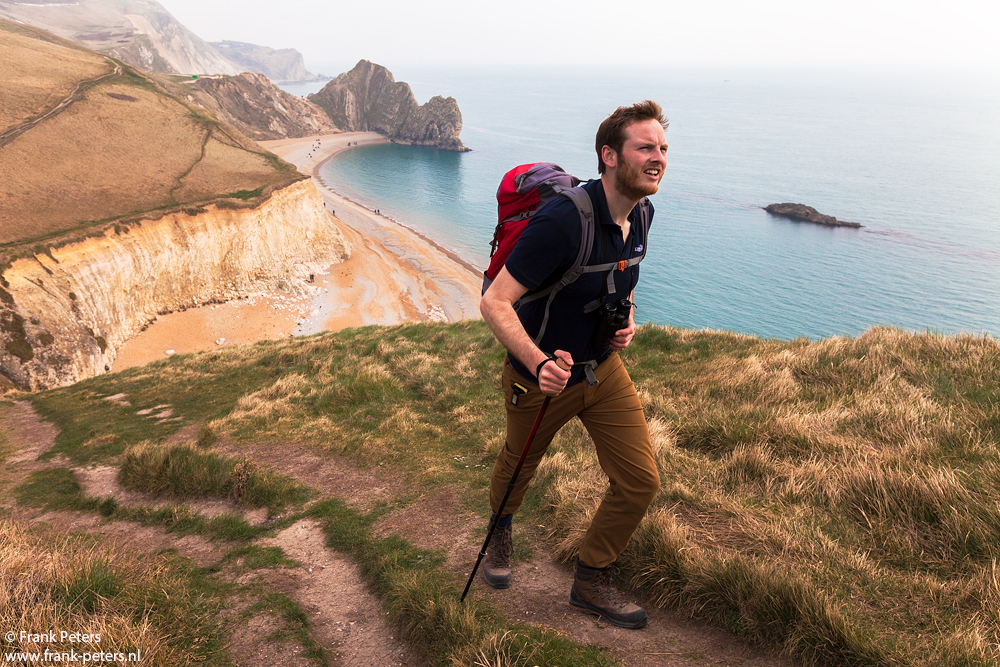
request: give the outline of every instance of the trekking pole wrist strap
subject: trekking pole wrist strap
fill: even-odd
[[[554,356],[549,356],[538,364],[536,367],[535,374],[536,379],[538,379],[540,372],[545,364],[550,362],[554,362],[557,358]]]
[[[536,368],[535,375],[537,379],[542,367],[547,363],[551,361],[555,363],[558,368],[565,371],[570,371],[572,368],[572,364],[567,363],[562,359],[553,355],[551,355],[541,362],[540,362]]]

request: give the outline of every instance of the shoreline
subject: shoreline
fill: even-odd
[[[351,247],[351,255],[345,261],[333,261],[292,294],[277,291],[252,294],[224,304],[197,307],[159,317],[118,349],[111,373],[147,363],[178,353],[198,352],[235,344],[249,344],[262,340],[293,337],[374,324],[383,325],[424,321],[450,322],[479,317],[478,304],[483,272],[456,253],[416,230],[333,191],[317,176],[321,166],[338,154],[357,145],[389,143],[385,137],[371,132],[350,132],[257,142],[310,177],[333,223],[340,230]]]
[[[331,186],[321,179],[318,173],[323,166],[337,155],[355,147],[341,147],[331,152],[315,166],[311,175],[321,190],[329,193],[335,197],[368,210],[374,215],[403,228],[416,235],[456,262],[474,272],[481,274],[485,271],[485,267],[481,268],[476,266],[464,258],[455,251],[443,246],[428,235],[401,221],[381,213],[377,213],[363,204],[333,190]],[[383,142],[370,142],[371,144],[384,143],[393,143],[387,140]]]

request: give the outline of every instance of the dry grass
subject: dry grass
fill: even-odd
[[[0,20],[0,132],[34,117],[52,108],[73,91],[79,81],[96,78],[111,71],[112,66],[105,57],[80,49],[73,49],[34,37],[33,29],[23,27],[5,20]]]
[[[517,635],[509,630],[498,633],[492,633],[484,638],[476,649],[472,658],[464,655],[452,657],[452,664],[456,667],[461,667],[468,665],[475,667],[507,667],[528,666],[534,664],[535,651],[518,639]]]
[[[302,484],[262,468],[253,461],[245,458],[238,460],[199,450],[190,445],[182,444],[168,446],[145,441],[131,447],[123,453],[118,475],[119,482],[126,488],[144,492],[154,496],[168,495],[177,497],[208,496],[227,498],[254,507],[268,506],[275,511],[289,505],[301,505],[310,497],[310,491]]]
[[[629,583],[660,604],[679,607],[812,665],[996,665],[1000,659],[1000,590],[997,572],[1000,543],[1000,343],[991,337],[943,336],[874,328],[856,339],[776,341],[718,332],[695,332],[643,325],[625,358],[645,407],[663,486],[619,564]],[[82,414],[80,445],[99,435],[87,431],[107,404],[84,394],[108,395],[128,389],[138,404],[156,404],[168,393],[180,412],[235,440],[313,442],[320,451],[348,454],[367,464],[393,465],[408,471],[417,483],[465,484],[480,502],[504,430],[498,380],[502,351],[482,322],[372,328],[182,358],[91,381],[35,400],[42,407],[60,402],[66,424]],[[534,480],[521,513],[548,526],[559,557],[572,560],[607,484],[582,425],[573,421],[558,435]]]
[[[260,155],[241,147],[225,146],[222,142],[235,143],[219,129],[191,117],[188,108],[154,91],[135,85],[107,84],[90,89],[84,99],[0,149],[0,170],[10,176],[0,183],[0,201],[4,212],[0,224],[0,243],[55,232],[84,222],[107,219],[164,206],[201,200],[229,192],[257,189],[275,180],[275,169]],[[109,94],[121,95],[130,99],[116,99]]]
[[[173,197],[180,202],[200,201],[231,192],[254,190],[272,182],[275,177],[275,166],[262,155],[263,150],[238,136],[234,131],[220,127],[211,128],[212,134],[204,149],[204,155],[191,171],[180,179],[181,186],[173,192]]]
[[[1000,457],[997,450],[1000,361],[1000,343],[989,337],[916,335],[888,329],[871,330],[859,338],[786,343],[646,327],[629,355],[647,406],[663,487],[651,511],[622,559],[634,585],[652,592],[661,603],[688,607],[781,650],[819,664],[994,664],[1000,657],[997,612],[996,560],[1000,557]],[[604,485],[591,445],[582,432],[568,431],[539,471],[549,479],[563,559],[574,558]]]
[[[141,651],[142,664],[166,667],[191,664],[205,660],[196,647],[183,645],[190,639],[179,640],[204,613],[193,613],[192,609],[178,609],[169,596],[185,593],[186,583],[163,558],[139,557],[131,550],[95,543],[91,538],[46,535],[3,519],[0,524],[0,622],[6,630],[40,633],[49,630],[85,633],[101,637],[71,644],[67,641],[2,641],[3,651],[52,652],[112,652],[126,654]]]
[[[143,75],[126,67],[123,73],[91,87],[64,110],[33,127],[0,148],[0,244],[46,238],[75,228],[158,210],[217,199],[224,204],[244,205],[242,199],[264,196],[266,187],[298,179],[296,172],[235,131],[227,128],[181,100],[169,96]],[[15,65],[38,57],[36,78],[66,97],[95,66],[88,58],[97,58],[107,70],[106,60],[75,49],[0,31],[0,47]],[[25,77],[15,77],[16,85],[5,79],[1,98],[11,119],[24,117],[43,106],[54,107],[52,95],[42,96]],[[252,193],[233,198],[234,193]]]

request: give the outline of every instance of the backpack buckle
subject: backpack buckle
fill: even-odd
[[[618,262],[617,266],[617,270],[623,272],[625,269],[627,264],[627,260],[622,260]]]

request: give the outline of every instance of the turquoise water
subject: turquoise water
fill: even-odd
[[[724,329],[780,338],[856,335],[873,324],[889,324],[909,329],[1000,334],[1000,88],[995,81],[913,78],[900,75],[659,73],[642,75],[611,72],[585,78],[577,73],[480,72],[412,72],[396,78],[410,82],[420,102],[435,94],[453,95],[459,102],[465,122],[461,138],[474,152],[461,154],[393,144],[347,151],[325,165],[321,176],[333,189],[406,223],[484,267],[496,218],[495,189],[506,169],[523,162],[554,161],[582,178],[597,176],[593,137],[598,123],[617,105],[651,97],[660,102],[671,119],[669,163],[660,193],[652,198],[657,212],[637,297],[639,319],[683,327]],[[842,219],[861,222],[864,229],[829,229],[772,218],[760,207],[783,201],[801,202]]]

